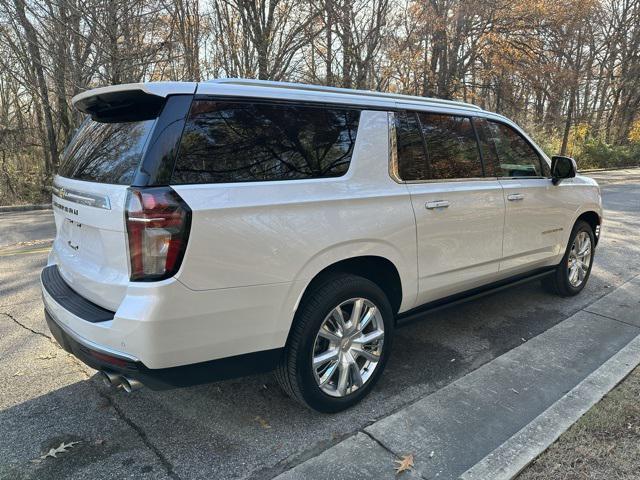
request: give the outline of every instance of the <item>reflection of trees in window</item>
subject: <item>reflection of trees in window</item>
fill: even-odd
[[[541,176],[541,167],[540,158],[537,153],[525,139],[517,132],[509,126],[497,122],[486,121],[488,138],[495,146],[500,165],[499,175],[504,176]]]
[[[117,184],[126,184],[130,183],[139,163],[145,143],[154,121],[119,123],[100,123],[89,120],[82,125],[65,154],[65,161],[60,170],[60,175],[71,178]]]
[[[398,112],[396,115],[396,129],[399,173],[401,179],[407,181],[430,179],[431,175],[425,152],[423,136],[422,136],[416,114],[413,112]]]
[[[403,180],[420,180],[466,178],[482,177],[483,173],[481,161],[474,129],[468,117],[431,113],[400,112],[397,132],[399,172]]]
[[[184,132],[173,180],[177,183],[208,183],[241,182],[331,177],[343,175],[348,169],[355,142],[359,114],[357,110],[306,106],[195,101],[192,107],[189,120]]]
[[[468,117],[428,113],[420,113],[419,117],[427,148],[427,156],[431,169],[431,179],[465,178],[482,177],[483,173],[481,160],[479,154],[477,142],[471,122]]]

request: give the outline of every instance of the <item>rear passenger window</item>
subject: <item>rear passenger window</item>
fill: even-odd
[[[541,158],[531,145],[515,130],[506,124],[490,121],[485,121],[487,140],[495,146],[498,162],[497,175],[504,177],[542,176],[541,163]]]
[[[221,102],[206,100],[195,100],[192,105],[189,117],[184,131],[172,181],[177,184],[198,183],[221,183],[337,177],[347,172],[355,144],[360,111],[353,109],[329,108],[306,106],[244,102]]]
[[[500,175],[496,172],[500,169],[495,143],[488,138],[488,131],[487,120],[483,118],[475,117],[472,120],[478,136],[479,145],[482,155],[485,173],[485,176],[490,177],[496,177]]]
[[[398,155],[398,174],[402,180],[408,181],[425,180],[440,180],[483,177],[483,166],[473,125],[469,117],[430,113],[400,112],[396,114],[396,128]]]
[[[430,178],[429,168],[424,147],[424,143],[416,113],[410,112],[398,112],[396,115],[396,127],[398,162],[398,174],[400,178],[405,181],[409,181],[422,180]]]
[[[475,134],[470,118],[466,117],[431,113],[419,113],[418,116],[421,123],[427,150],[427,155],[431,173],[430,178],[436,179],[472,178],[483,176],[482,163]]]

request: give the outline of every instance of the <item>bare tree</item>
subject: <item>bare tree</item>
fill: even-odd
[[[60,162],[60,157],[82,116],[72,108],[70,98],[85,89],[106,84],[155,80],[201,80],[208,77],[223,76],[306,82],[346,87],[383,90],[464,100],[505,114],[526,125],[549,150],[577,155],[580,163],[605,164],[618,155],[621,161],[640,162],[640,0],[577,0],[529,2],[520,0],[205,0],[0,0],[0,202],[40,198]],[[599,148],[605,153],[599,156],[589,153]]]

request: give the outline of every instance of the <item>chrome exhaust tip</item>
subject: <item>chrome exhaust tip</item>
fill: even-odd
[[[132,378],[124,377],[125,376],[121,377],[121,382],[120,384],[127,393],[130,393],[139,389],[143,387],[143,384],[137,380]]]
[[[118,387],[122,384],[122,379],[121,375],[108,371],[98,371],[104,384],[109,387]]]

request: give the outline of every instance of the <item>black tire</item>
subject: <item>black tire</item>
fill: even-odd
[[[394,317],[390,303],[384,292],[373,282],[365,278],[348,274],[332,274],[316,282],[305,295],[297,311],[282,359],[275,372],[278,382],[288,395],[310,409],[325,413],[335,413],[346,409],[356,404],[368,394],[381,376],[391,351],[393,337]],[[312,362],[315,340],[321,326],[331,311],[343,302],[355,298],[363,298],[373,303],[381,314],[384,327],[384,337],[380,359],[367,381],[358,389],[341,397],[331,396],[321,390],[315,378]]]
[[[543,287],[551,293],[564,297],[568,297],[576,295],[582,291],[588,281],[593,263],[595,250],[595,238],[593,230],[586,221],[578,220],[574,226],[569,239],[565,254],[553,273],[542,280]],[[577,286],[572,285],[569,279],[569,274],[568,270],[572,247],[576,238],[581,232],[585,232],[588,236],[590,240],[590,256],[588,268],[582,282]]]

